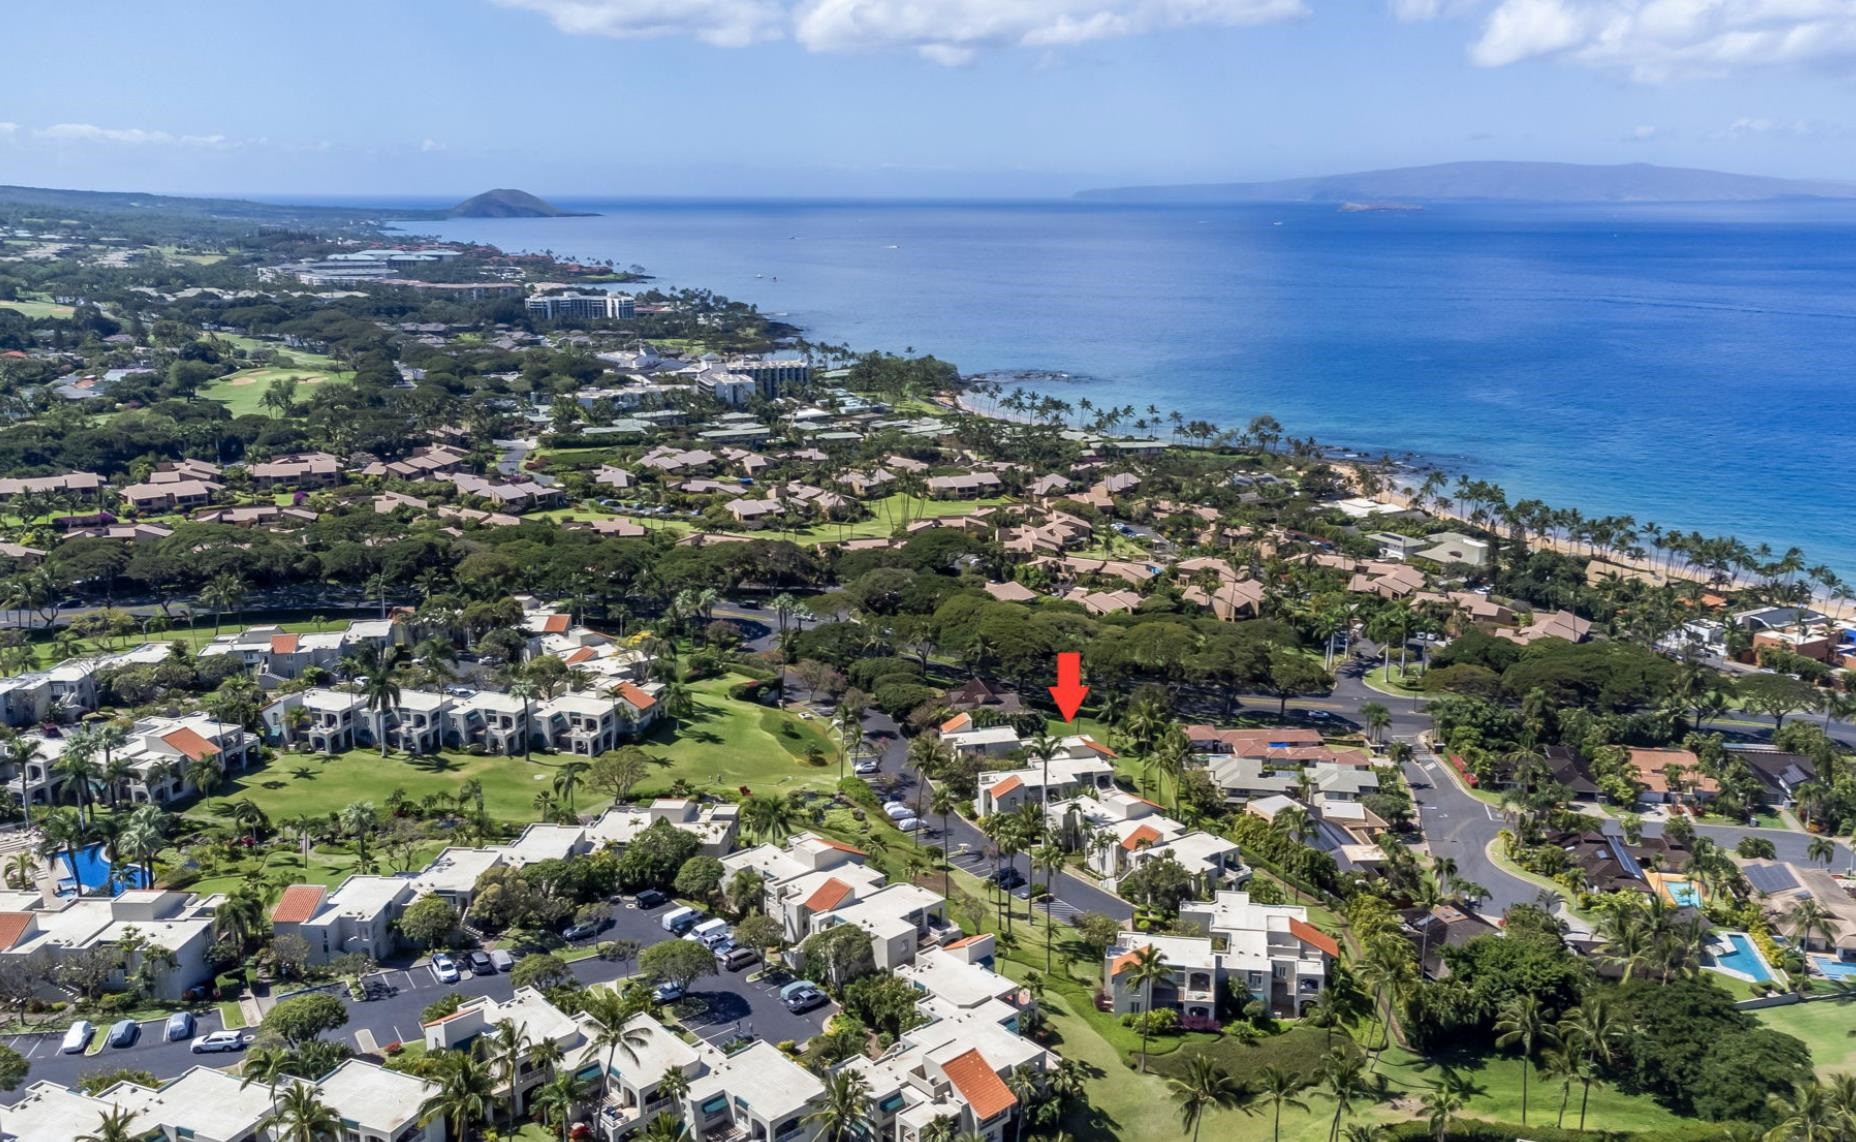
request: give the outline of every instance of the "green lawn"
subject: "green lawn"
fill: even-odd
[[[17,300],[0,300],[0,307],[17,311],[29,318],[54,319],[68,319],[74,315],[74,307],[41,301]]]
[[[1363,681],[1369,689],[1400,697],[1417,697],[1425,693],[1419,686],[1411,684],[1409,680],[1421,679],[1422,674],[1413,669],[1402,671],[1394,664],[1389,666],[1377,667],[1368,672]]]
[[[125,637],[79,639],[79,653],[120,652],[151,642],[166,644],[181,641],[196,651],[214,638],[214,625],[209,617],[189,624],[181,623],[165,626],[151,626],[145,637],[139,626]],[[344,629],[351,620],[345,617],[318,622],[311,620],[280,620],[267,617],[262,613],[226,615],[218,633],[223,634],[258,625],[276,625],[287,631],[300,634]],[[39,637],[32,643],[36,659],[43,666],[53,661],[53,644],[48,637]]]
[[[1833,1001],[1819,1001],[1754,1011],[1754,1016],[1767,1027],[1795,1036],[1806,1043],[1820,1074],[1856,1072],[1856,1039],[1847,1034],[1856,1026],[1856,1011],[1846,1004]]]
[[[188,815],[209,819],[214,804],[249,797],[276,822],[301,814],[325,815],[358,801],[370,801],[380,808],[394,788],[403,789],[414,801],[436,792],[454,796],[466,780],[475,779],[483,785],[486,811],[495,819],[514,824],[539,819],[533,802],[537,793],[549,789],[560,757],[536,754],[528,763],[519,756],[471,756],[459,753],[417,758],[396,751],[383,758],[377,750],[362,749],[331,756],[280,751],[270,762],[240,776],[218,795],[194,806]],[[599,796],[587,791],[578,798],[589,809]]]
[[[347,846],[331,844],[312,848],[307,869],[302,862],[300,849],[294,846],[284,849],[260,850],[252,855],[227,860],[216,852],[204,858],[203,875],[187,884],[187,890],[202,894],[228,892],[255,878],[286,879],[293,883],[316,884],[334,888],[357,871],[357,857]],[[400,861],[398,853],[375,852],[380,872],[407,872],[424,868],[443,849],[445,841],[430,841],[414,846],[410,860]],[[185,858],[171,849],[161,854],[157,875],[165,881]]]
[[[905,511],[909,522],[925,518],[941,518],[964,515],[983,507],[1004,505],[1013,502],[1004,498],[968,500],[944,500],[926,499],[899,493],[881,499],[868,501],[864,504],[873,514],[872,518],[846,523],[823,523],[797,530],[762,529],[756,534],[803,543],[817,543],[866,538],[887,538],[902,524]]]
[[[289,368],[267,366],[245,369],[217,380],[198,391],[201,397],[223,403],[233,415],[260,414],[265,411],[260,402],[270,383],[286,377],[297,377],[302,383],[296,392],[299,400],[313,392],[316,386],[326,383],[345,383],[346,378],[341,374],[300,364]]]
[[[732,674],[691,684],[696,712],[687,722],[673,728],[662,719],[644,744],[647,751],[667,762],[647,780],[640,793],[664,789],[680,777],[699,787],[728,791],[744,785],[759,789],[834,785],[838,777],[837,744],[820,721],[729,698],[726,691],[746,677]],[[812,746],[822,751],[831,763],[818,767],[807,766],[803,759]]]

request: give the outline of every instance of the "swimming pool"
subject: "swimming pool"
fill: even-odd
[[[68,854],[60,854],[66,864],[74,872],[76,884],[86,891],[95,891],[107,888],[110,895],[117,895],[129,888],[143,887],[143,870],[135,865],[128,866],[120,876],[114,874],[112,864],[104,857],[102,844],[94,844],[76,851],[74,862]],[[72,886],[72,877],[65,877],[60,880],[60,894],[67,894]]]
[[[1756,982],[1770,981],[1773,977],[1770,969],[1748,936],[1739,932],[1731,932],[1722,934],[1732,950],[1727,953],[1711,952],[1704,957],[1705,962]]]
[[[1827,978],[1835,980],[1846,979],[1856,979],[1856,962],[1845,962],[1831,956],[1815,955],[1810,958],[1818,971]]]
[[[1671,901],[1680,907],[1695,908],[1699,909],[1703,904],[1700,889],[1694,882],[1685,880],[1664,880],[1662,884]]]

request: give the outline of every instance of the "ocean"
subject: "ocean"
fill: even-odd
[[[1084,203],[661,202],[564,202],[600,217],[409,223],[418,232],[645,267],[664,286],[698,286],[757,304],[824,342],[935,354],[968,371],[1037,371],[1071,376],[1024,388],[1100,405],[1152,406],[1235,428],[1268,412],[1291,434],[1372,454],[1409,454],[1501,484],[1507,495],[1787,548],[1856,579],[1851,462],[1856,450],[1856,205],[1820,204],[1665,207],[1439,206],[1416,212],[1341,213],[1330,206],[1150,206]]]

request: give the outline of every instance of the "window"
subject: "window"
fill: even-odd
[[[719,1094],[703,1102],[700,1108],[705,1116],[709,1116],[719,1113],[727,1109],[729,1100],[727,1094]]]

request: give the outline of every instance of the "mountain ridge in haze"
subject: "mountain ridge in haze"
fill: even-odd
[[[455,218],[540,218],[593,216],[585,213],[564,210],[532,194],[518,189],[498,188],[473,196],[450,208],[445,215]]]
[[[1090,189],[1077,193],[1078,200],[1162,203],[1456,201],[1559,203],[1610,203],[1749,202],[1793,198],[1856,198],[1856,184],[1822,180],[1798,180],[1638,163],[1613,165],[1507,161],[1468,161],[1305,178],[1256,182],[1191,184]]]

